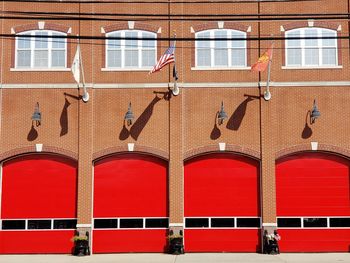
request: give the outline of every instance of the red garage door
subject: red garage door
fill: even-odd
[[[350,198],[349,161],[337,156],[317,153],[305,153],[291,156],[277,162],[276,175],[277,211],[279,231],[282,237],[280,244],[280,248],[282,252],[342,252],[349,251],[350,247]]]
[[[133,154],[125,154],[106,158],[100,161],[95,164],[94,188],[94,216],[93,249],[94,253],[128,252],[163,252],[166,246],[167,241],[168,215],[168,195],[167,164],[165,161],[150,156]]]
[[[255,252],[260,250],[260,218],[259,185],[259,163],[246,157],[238,156],[230,154],[219,153],[202,156],[188,161],[185,165],[185,250],[189,252]]]
[[[70,253],[73,246],[71,239],[73,237],[76,226],[76,190],[77,174],[76,163],[63,157],[52,155],[36,154],[16,158],[4,163],[2,173],[1,218],[0,245],[0,253],[4,254],[15,253]]]

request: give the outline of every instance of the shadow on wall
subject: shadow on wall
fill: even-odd
[[[255,99],[260,99],[260,97],[258,96],[246,95],[246,94],[243,96],[247,97],[236,109],[229,119],[226,125],[226,129],[237,131],[240,127],[244,117],[245,116],[248,102],[249,102]],[[218,116],[218,111],[215,116],[214,125],[210,135],[210,139],[213,140],[220,138],[221,134],[221,132],[218,126],[217,120]]]
[[[63,136],[67,134],[68,132],[68,107],[71,105],[69,101],[65,97],[65,102],[61,113],[60,120],[60,128],[61,126],[60,136]]]
[[[156,103],[157,103],[164,98],[165,100],[165,97],[162,98],[158,97],[157,92],[155,97],[145,109],[135,122],[131,127],[129,131],[125,124],[125,120],[123,120],[123,126],[121,132],[120,130],[119,139],[122,140],[126,140],[130,135],[134,140],[138,141],[137,140],[142,131],[145,127],[150,119],[153,113],[153,110]]]
[[[35,141],[33,140],[37,139],[38,135],[38,133],[33,124],[32,122],[31,128],[27,136],[27,140],[30,141]]]
[[[306,115],[305,126],[302,132],[301,136],[303,139],[307,139],[311,137],[313,132],[312,131],[312,130],[308,124],[308,122],[309,118],[308,118],[311,113],[309,110]]]

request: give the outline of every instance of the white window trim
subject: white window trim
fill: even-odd
[[[309,229],[317,229],[321,230],[332,229],[332,230],[339,229],[350,229],[350,227],[331,227],[330,224],[330,220],[334,218],[350,218],[350,216],[278,216],[277,219],[282,218],[296,218],[301,220],[301,227],[282,227],[280,226],[277,228],[282,229],[292,229],[296,230],[305,229],[311,230]],[[307,218],[315,218],[319,219],[323,218],[327,219],[327,226],[323,227],[304,227],[304,219]]]
[[[198,41],[195,41],[195,67],[191,67],[192,70],[247,70],[251,68],[247,66],[247,41],[244,41],[244,47],[240,48],[232,47],[232,43],[234,40],[230,41],[227,41],[227,45],[226,49],[228,50],[228,66],[215,66],[214,63],[215,59],[214,55],[215,47],[215,41],[209,41],[210,47],[205,49],[210,49],[210,66],[198,66]],[[230,29],[213,29],[209,30],[205,30],[201,31],[195,33],[195,39],[197,39],[199,34],[209,32],[209,38],[214,40],[216,31],[227,31],[227,38],[232,38],[232,32],[236,32],[243,35],[243,38],[247,39],[247,33],[242,31]],[[244,65],[236,65],[232,66],[232,50],[236,49],[244,49],[244,58],[245,62]]]
[[[142,50],[154,50],[155,55],[154,60],[154,65],[157,61],[157,34],[153,32],[142,30],[119,30],[118,31],[114,31],[106,33],[105,50],[105,67],[100,70],[103,71],[147,71],[151,70],[154,66],[142,66]],[[126,32],[137,32],[137,38],[140,38],[137,40],[137,48],[131,49],[126,47],[126,39],[121,39],[120,49],[113,49],[121,51],[121,67],[114,67],[108,66],[108,53],[109,49],[108,42],[108,36],[112,35],[119,32],[120,32],[120,38],[124,38]],[[125,50],[138,50],[138,67],[130,66],[125,66]],[[142,48],[142,33],[146,33],[151,34],[154,38],[155,44],[154,48]]]
[[[292,40],[285,40],[285,66],[282,66],[282,69],[314,69],[331,68],[329,69],[338,68],[343,68],[339,65],[338,56],[339,51],[338,46],[338,42],[335,38],[335,45],[330,48],[335,48],[336,52],[335,53],[335,64],[323,64],[323,60],[322,51],[326,46],[322,46],[322,38],[317,39],[317,46],[309,47],[305,46],[305,39],[300,39],[300,46],[296,47],[290,47],[292,48],[301,49],[301,65],[289,65],[288,58],[288,51],[289,47],[287,42]],[[305,48],[318,48],[318,57],[319,59],[318,64],[312,65],[306,65],[305,60]],[[306,37],[305,33],[309,26],[304,28],[299,28],[286,31],[285,36],[288,38],[291,33],[299,31],[301,38]],[[317,31],[317,37],[322,37],[322,31],[327,31],[331,32],[337,36],[337,31],[335,30],[324,28],[320,28],[314,27]]]
[[[22,32],[16,35],[15,48],[15,67],[10,70],[13,71],[62,71],[69,70],[67,67],[67,41],[68,40],[64,39],[64,48],[60,49],[52,48],[52,38],[48,42],[48,46],[46,50],[48,51],[48,67],[34,67],[34,55],[36,50],[35,45],[35,32],[47,32],[49,37],[54,34],[58,34],[64,36],[68,35],[60,31],[48,30],[32,30],[28,31]],[[26,50],[30,50],[30,67],[18,66],[18,38],[22,35],[33,35],[30,38],[30,48]],[[64,66],[54,67],[52,65],[52,50],[64,50]]]

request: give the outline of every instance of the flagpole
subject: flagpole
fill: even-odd
[[[80,39],[78,39],[79,51],[80,60],[79,61],[81,69],[82,75],[83,92],[83,94],[82,98],[83,102],[88,102],[89,100],[89,92],[88,94],[87,89],[85,83],[85,79],[83,67],[81,51],[80,44]]]
[[[264,98],[267,102],[268,101],[270,100],[272,96],[270,91],[269,89],[270,83],[271,69],[271,65],[273,54],[273,47],[271,50],[271,55],[269,59],[268,68],[268,74],[267,78],[266,91],[264,93]],[[273,46],[273,41],[272,44]]]
[[[176,34],[174,31],[174,53],[173,51],[174,55],[174,67],[173,74],[174,82],[174,86],[172,90],[171,90],[173,95],[175,96],[179,95],[180,90],[179,90],[177,82],[176,73],[177,75],[176,68],[176,58],[175,54],[176,48]],[[174,75],[175,72],[175,77]]]

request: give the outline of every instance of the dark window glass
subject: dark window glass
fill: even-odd
[[[51,229],[51,220],[28,220],[28,229]]]
[[[94,219],[94,228],[118,228],[118,219]]]
[[[154,218],[150,219],[146,219],[146,228],[168,228],[168,219],[166,218]]]
[[[54,229],[74,229],[76,228],[77,220],[75,219],[65,219],[63,220],[54,220]]]
[[[299,218],[279,218],[278,217],[277,222],[278,227],[287,227],[300,228],[301,226],[301,219]]]
[[[211,227],[234,227],[235,225],[234,218],[212,218],[211,221]]]
[[[350,227],[350,218],[330,218],[330,227]]]
[[[200,228],[205,227],[209,227],[209,219],[207,218],[186,218],[185,223],[186,227]]]
[[[2,229],[5,230],[10,230],[21,229],[25,229],[25,220],[3,220],[2,223]]]
[[[309,228],[316,227],[327,227],[327,219],[325,218],[304,218],[304,227],[311,227]]]
[[[120,228],[143,228],[143,219],[120,219]]]
[[[237,218],[237,227],[246,227],[259,228],[260,226],[260,218]]]

